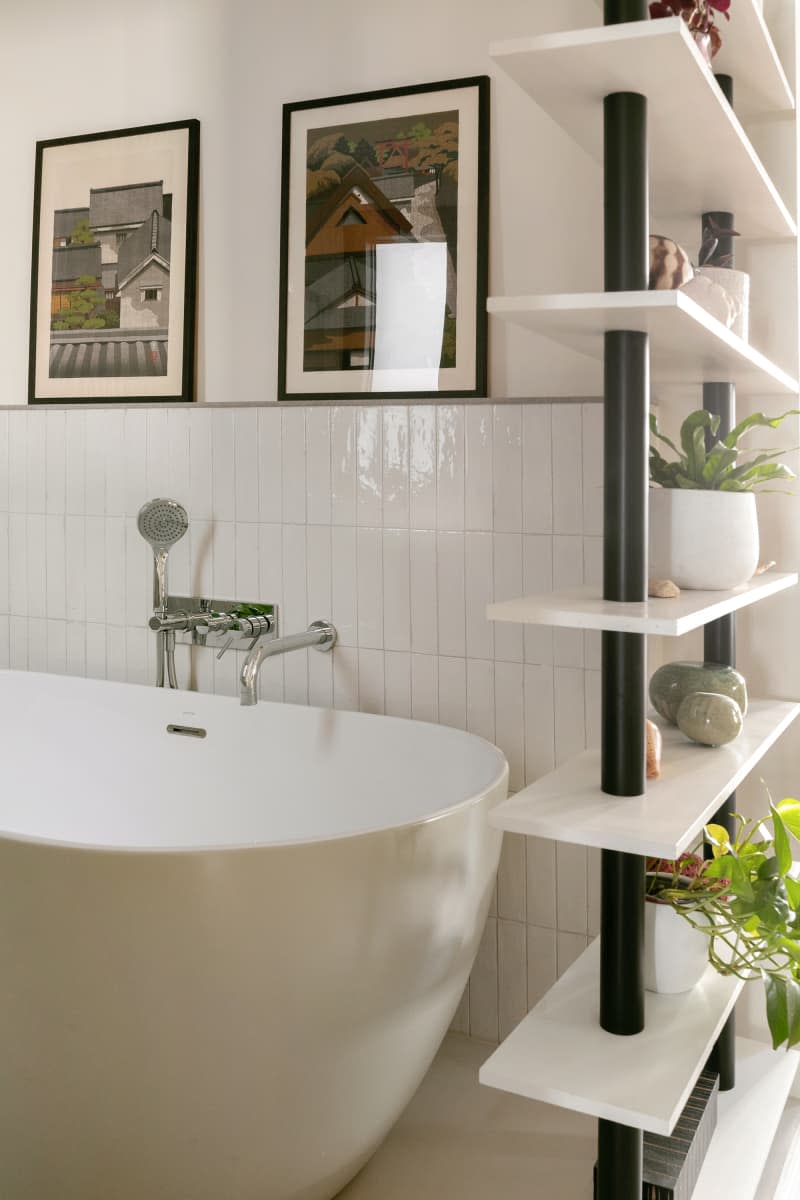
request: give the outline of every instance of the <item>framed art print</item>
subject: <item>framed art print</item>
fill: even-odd
[[[489,77],[478,77],[284,105],[282,183],[278,399],[307,401],[333,397],[393,399],[413,393],[444,397],[486,396],[486,293],[487,289]]]
[[[37,142],[35,175],[28,403],[171,401],[193,400],[196,281],[199,121],[185,121]]]

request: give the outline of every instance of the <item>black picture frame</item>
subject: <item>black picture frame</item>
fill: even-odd
[[[35,162],[28,393],[28,404],[147,403],[194,401],[200,121],[187,120],[37,141]]]
[[[476,76],[286,104],[283,109],[278,376],[278,400],[309,402],[321,399],[397,400],[407,398],[479,398],[487,395],[487,315],[489,200],[489,76]]]

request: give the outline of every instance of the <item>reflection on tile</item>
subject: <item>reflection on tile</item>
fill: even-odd
[[[261,522],[273,523],[282,521],[282,475],[281,424],[282,410],[275,407],[260,408],[258,415],[259,508]]]
[[[534,404],[523,407],[523,450],[524,460],[523,483],[523,527],[525,532],[531,534],[548,534],[552,532],[553,524],[552,439],[552,408],[548,405]]]
[[[329,525],[331,521],[331,458],[330,409],[326,407],[312,408],[307,412],[306,423],[307,510],[307,518],[310,525]]]
[[[331,421],[331,499],[333,524],[356,525],[357,470],[356,463],[356,409],[352,407],[337,407],[332,410]]]
[[[258,412],[254,410],[237,414],[235,425],[234,450],[235,472],[235,506],[236,520],[240,522],[257,522],[259,517],[259,470],[258,447]]]
[[[409,434],[409,406],[388,406],[383,409],[383,480],[382,489],[383,525],[393,528],[408,528],[410,515]]]
[[[578,534],[582,532],[583,518],[582,473],[582,430],[581,407],[577,405],[557,405],[552,407],[553,473],[553,532],[564,534]]]
[[[495,625],[486,618],[486,608],[493,598],[494,586],[493,538],[489,533],[469,533],[465,534],[465,596],[466,652],[469,657],[491,659],[494,655],[494,639]]]
[[[466,652],[465,558],[465,534],[453,532],[442,532],[437,535],[438,649],[441,655],[463,656]]]
[[[305,412],[302,407],[293,407],[282,410],[282,434],[281,438],[282,458],[282,520],[286,523],[304,523],[306,519],[306,463]]]
[[[494,530],[501,532],[522,533],[522,407],[517,405],[497,405],[495,409],[494,432],[494,478],[499,483],[495,486],[494,501]]]
[[[463,530],[465,526],[465,457],[464,406],[440,405],[437,410],[437,527],[444,530]]]
[[[356,451],[357,473],[357,520],[360,525],[379,526],[382,522],[382,420],[380,406],[370,406],[357,408],[357,447]]]
[[[415,406],[410,410],[409,419],[410,509],[411,526],[416,529],[434,529],[436,525],[436,438],[435,409],[431,406]]]
[[[491,531],[493,527],[493,412],[490,405],[468,405],[465,409],[465,529],[475,531]]]
[[[357,532],[357,564],[358,584],[357,597],[358,619],[358,644],[362,647],[379,649],[383,648],[383,588],[382,529],[360,528]]]
[[[411,643],[410,568],[410,539],[408,531],[391,529],[383,531],[383,560],[384,644],[387,650],[410,651]]]

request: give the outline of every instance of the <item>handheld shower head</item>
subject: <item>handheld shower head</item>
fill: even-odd
[[[184,507],[174,500],[158,498],[145,503],[138,513],[137,526],[140,533],[156,553],[160,550],[168,550],[183,537],[188,528],[188,516]]]
[[[157,608],[163,612],[167,599],[167,559],[169,551],[186,533],[189,522],[188,515],[183,506],[176,501],[169,499],[157,498],[145,503],[139,511],[137,519],[137,528],[142,537],[151,547],[154,553],[155,575],[154,600]]]

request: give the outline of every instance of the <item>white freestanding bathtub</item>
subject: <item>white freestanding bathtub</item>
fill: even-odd
[[[33,674],[0,671],[0,1197],[4,1200],[328,1200],[352,1177],[384,1137],[421,1080],[455,1011],[479,942],[498,860],[501,837],[487,826],[487,810],[507,792],[507,766],[498,749],[457,730],[385,717],[264,703],[248,709],[227,698]],[[206,733],[168,732],[170,724]]]

